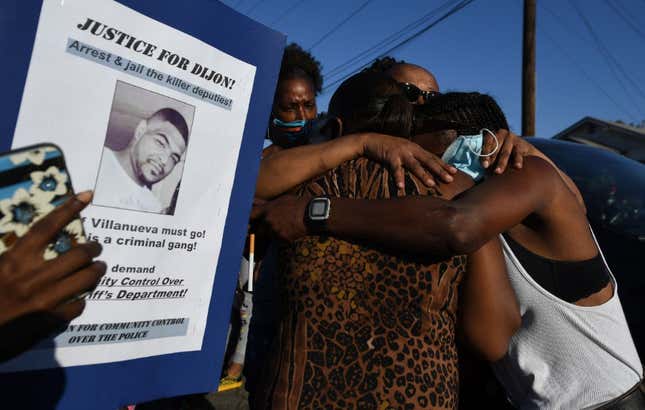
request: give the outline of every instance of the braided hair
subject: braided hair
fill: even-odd
[[[423,132],[423,121],[439,120],[452,123],[451,127],[455,129],[459,135],[475,135],[483,128],[487,128],[494,132],[500,129],[509,129],[508,124],[505,116],[498,104],[491,96],[475,92],[450,92],[433,97],[424,105],[415,105],[416,132]]]

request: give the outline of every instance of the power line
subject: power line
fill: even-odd
[[[597,48],[607,62],[612,72],[617,79],[619,78],[615,70],[616,68],[641,96],[643,98],[645,98],[645,93],[628,74],[621,65],[606,47],[599,37],[593,29],[592,25],[573,0],[569,0],[569,1],[583,22],[588,31],[592,37]],[[631,100],[631,95],[622,81],[619,81],[625,92]],[[636,101],[631,101],[636,105]]]
[[[542,2],[538,2],[538,6],[539,6],[557,20],[558,23],[570,33],[576,36],[582,43],[588,44],[588,38],[586,37],[578,31],[573,29],[571,25],[566,22],[561,16],[545,6]],[[601,41],[599,52],[616,78],[616,75],[612,65],[613,61],[617,61],[605,46]],[[580,15],[581,11],[571,1],[569,1],[580,17]],[[597,35],[594,37],[595,32],[592,28],[591,31],[593,32],[592,37],[595,40],[600,38]],[[584,23],[588,23],[588,19],[583,15],[581,18]],[[591,24],[588,25],[584,24],[588,31]],[[622,84],[620,77],[615,79]],[[598,50],[598,43],[595,43],[595,46]]]
[[[595,46],[601,57],[607,65],[613,77],[623,90],[627,96],[632,102],[632,104],[636,106],[638,105],[633,99],[632,95],[629,91],[621,78],[616,71],[611,54],[606,49],[602,43],[599,44],[599,39],[588,20],[577,6],[572,0],[569,0],[569,2],[583,22],[588,32],[591,27],[590,32]],[[566,22],[557,14],[542,4],[544,3],[538,2],[539,6],[553,16],[560,25],[565,28],[568,32],[573,34],[582,42],[587,44],[589,40],[576,30],[572,29],[571,25]]]
[[[403,28],[385,38],[386,39],[381,40],[374,45],[332,69],[327,73],[323,74],[326,76],[333,76],[341,72],[347,67],[354,63],[359,61],[364,57],[373,52],[385,46],[393,43],[413,29],[419,26],[428,20],[437,11],[433,10],[422,17],[407,25]],[[443,4],[450,3],[447,2]]]
[[[624,15],[627,16],[630,21],[637,26],[641,24],[638,20],[635,19],[635,18],[625,4],[615,1],[614,0],[614,5],[621,10],[622,10]],[[645,0],[642,1],[645,3]]]
[[[632,95],[628,91],[612,64],[612,57],[606,53],[604,49],[595,42],[595,46],[604,60],[614,78],[623,90],[634,106],[638,106],[633,99]],[[566,22],[557,14],[545,6],[542,1],[537,3],[542,9],[546,11],[563,27],[570,33],[575,35],[578,39],[587,44],[588,40],[581,34],[577,31],[572,29],[572,26]],[[630,117],[635,118],[633,114],[629,114],[622,105],[619,104],[597,83],[580,67],[580,69],[585,75],[591,81],[616,105],[625,113],[627,113]],[[576,5],[570,0],[572,6],[581,18],[588,31],[590,25],[587,20]],[[592,28],[592,38],[595,33]],[[571,58],[570,54],[567,53],[567,57]]]
[[[349,15],[344,19],[327,32],[320,38],[312,44],[309,48],[310,51],[321,43],[341,27],[345,24],[366,7],[374,0],[368,0],[363,3]]]
[[[402,38],[406,38],[413,34],[418,27],[427,25],[432,17],[441,10],[447,8],[452,4],[454,9],[456,0],[450,0],[433,10],[414,22],[409,24],[398,32],[383,40],[342,64],[331,70],[331,77],[340,76],[342,81],[350,75],[368,65],[378,56],[382,56],[386,54],[380,52],[383,48],[388,47],[394,44]],[[346,75],[341,73],[348,70],[352,70]],[[334,80],[331,85],[339,82]],[[357,64],[359,68],[351,68],[352,66],[356,67]]]
[[[433,23],[427,26],[419,32],[406,39],[393,47],[382,53],[381,52],[381,56],[386,55],[408,43],[438,24],[449,17],[467,6],[475,0],[468,0],[464,1],[446,14]]]
[[[425,23],[434,15],[454,1],[455,0],[448,0],[442,5],[430,11],[420,18],[407,25],[403,28],[385,38],[374,45],[339,65],[324,74],[324,77],[334,76],[343,71],[351,65],[359,61],[371,53],[394,42],[419,26]]]
[[[307,0],[299,0],[294,3],[269,24],[272,26],[283,20],[284,18],[292,12],[306,1]]]
[[[607,4],[628,26],[642,38],[645,39],[645,33],[640,30],[630,19],[627,14],[623,14],[623,10],[619,10],[619,9],[616,4],[614,4],[611,0],[607,0]]]
[[[575,35],[580,41],[584,43],[588,43],[588,40],[578,31],[573,29],[571,25],[566,22],[561,16],[557,14],[553,11],[545,6],[543,2],[537,2],[538,6],[549,13],[559,24],[571,34]]]
[[[417,32],[409,36],[384,52],[380,53],[379,58],[386,55],[415,39],[419,36],[459,11],[473,2],[475,0],[465,0],[462,1],[436,20],[432,22]],[[327,85],[323,90],[324,91],[337,84],[343,81],[354,73],[366,67],[370,63],[368,62],[357,69]]]
[[[594,80],[592,76],[585,70],[573,56],[569,53],[542,27],[538,26],[538,30],[540,30],[545,37],[552,42],[555,47],[570,61],[572,65],[578,69],[584,77],[593,84],[598,91],[599,91],[621,111],[629,117],[635,119],[636,117],[609,94],[609,92],[604,89],[601,84]]]

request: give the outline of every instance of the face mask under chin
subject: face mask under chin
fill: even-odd
[[[288,122],[282,121],[275,117],[271,122],[267,131],[267,137],[275,144],[283,148],[292,148],[298,146],[305,145],[309,143],[312,127],[312,120],[300,120]]]

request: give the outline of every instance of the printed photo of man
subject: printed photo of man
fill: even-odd
[[[133,136],[125,148],[117,151],[105,146],[103,151],[93,203],[97,205],[156,213],[172,214],[175,210],[164,204],[152,190],[153,185],[160,182],[169,175],[181,161],[188,145],[189,127],[186,120],[177,110],[170,108],[161,108],[147,118],[140,121],[136,127]]]

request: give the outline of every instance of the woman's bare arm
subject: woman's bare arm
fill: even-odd
[[[505,172],[507,166],[511,161],[514,168],[518,169],[522,168],[525,157],[534,156],[541,158],[553,166],[570,191],[574,194],[580,205],[585,209],[583,198],[578,188],[568,175],[561,170],[551,159],[533,145],[526,139],[508,130],[500,129],[495,134],[500,146],[498,150],[489,157],[481,157],[482,164],[486,169],[490,166],[494,173],[501,174]],[[490,134],[484,132],[484,146],[482,151],[485,153],[492,152],[496,144]]]
[[[586,213],[586,207],[581,193],[578,188],[570,177],[563,171],[547,156],[535,147],[532,145],[530,145],[529,155],[535,156],[544,160],[551,164],[565,184],[575,197],[578,202],[581,206],[584,212]]]
[[[256,185],[256,197],[263,199],[269,199],[286,192],[300,184],[333,168],[347,161],[357,158],[362,154],[363,144],[360,136],[349,136],[345,138],[340,138],[314,145],[307,145],[278,151],[263,159],[260,164],[260,168]]]
[[[495,237],[478,250],[468,255],[467,270],[460,288],[459,333],[470,346],[485,359],[491,362],[499,360],[507,351],[510,338],[521,325],[521,318],[518,303],[509,281],[499,239]]]
[[[534,212],[549,217],[545,212],[560,190],[565,189],[553,167],[539,158],[528,157],[522,169],[510,169],[503,174],[495,176],[459,195],[451,201],[434,197],[414,197],[385,200],[375,200],[331,199],[331,215],[327,223],[328,234],[338,237],[371,241],[379,244],[396,244],[397,248],[415,252],[430,252],[442,256],[473,253],[496,235],[520,223]]]
[[[409,197],[381,200],[331,198],[331,212],[325,228],[325,233],[340,238],[367,241],[383,246],[412,253],[431,253],[437,256],[449,256],[474,252],[495,236],[521,223],[531,214],[541,215],[546,225],[552,225],[556,221],[569,221],[572,207],[563,207],[556,200],[561,199],[564,192],[570,194],[551,165],[537,157],[527,157],[522,169],[511,169],[501,175],[496,175],[459,195],[451,201],[435,197]],[[282,197],[254,209],[252,217],[265,222],[273,232],[284,239],[291,240],[309,233],[303,222],[304,211],[307,203],[307,198]]]
[[[446,164],[435,155],[426,151],[417,144],[406,139],[375,133],[363,133],[349,135],[319,144],[302,146],[275,152],[262,160],[256,186],[256,197],[263,199],[271,199],[292,189],[300,184],[326,172],[347,161],[365,156],[388,166],[393,175],[398,186],[403,188],[405,168],[430,187],[436,186],[435,175],[445,182],[451,182],[456,169]]]

